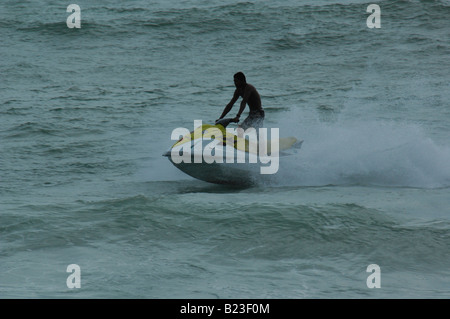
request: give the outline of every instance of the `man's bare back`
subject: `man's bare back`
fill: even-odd
[[[222,119],[231,109],[236,101],[242,96],[242,101],[238,113],[234,119],[233,117],[233,122],[239,122],[240,117],[245,108],[247,104],[249,105],[250,113],[248,117],[244,121],[241,126],[244,130],[250,127],[258,128],[262,126],[264,118],[264,111],[262,107],[260,95],[254,86],[246,82],[245,75],[241,72],[239,72],[234,75],[234,81],[236,89],[232,98],[230,102],[228,103],[219,119]]]
[[[243,98],[247,97],[246,101],[248,105],[249,106],[250,112],[261,111],[262,109],[261,100],[260,96],[258,92],[254,86],[248,83],[247,83],[245,87],[243,88],[237,88],[234,94]]]

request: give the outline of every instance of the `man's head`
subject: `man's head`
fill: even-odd
[[[234,81],[236,88],[243,87],[246,85],[246,79],[245,75],[241,72],[237,72],[239,73],[234,74]]]

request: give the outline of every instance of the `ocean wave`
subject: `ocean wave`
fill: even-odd
[[[113,19],[109,19],[105,21],[100,21],[83,19],[81,23],[81,28],[68,28],[65,21],[51,22],[42,22],[40,21],[32,23],[21,23],[21,26],[16,30],[23,33],[38,34],[41,36],[57,37],[61,37],[67,40],[72,39],[78,39],[81,37],[96,37],[98,36],[107,37],[111,36],[121,38],[121,36],[128,35],[133,31],[123,27],[123,26]]]
[[[6,136],[7,138],[11,138],[30,137],[40,135],[46,136],[53,135],[58,135],[61,131],[53,125],[43,123],[33,122],[25,122],[27,123],[22,123],[15,126],[6,131],[7,135]]]
[[[277,49],[301,48],[304,44],[342,44],[342,41],[355,41],[354,33],[361,29],[367,31],[364,24],[367,14],[363,5],[357,1],[341,2],[334,3],[324,2],[316,5],[315,2],[299,4],[286,4],[275,6],[265,3],[243,2],[221,4],[217,3],[203,6],[161,8],[160,6],[141,7],[113,6],[89,7],[89,14],[83,15],[81,29],[68,29],[64,19],[57,21],[51,15],[51,21],[43,21],[35,18],[31,21],[22,21],[18,18],[1,22],[0,27],[9,28],[16,26],[17,31],[52,36],[112,36],[120,38],[124,36],[134,36],[138,34],[147,34],[153,30],[159,32],[163,30],[168,32],[163,36],[178,38],[183,37],[186,33],[199,34],[226,32],[231,34],[236,30],[248,32],[257,32],[266,31],[277,36],[270,39],[268,46]],[[385,23],[401,23],[416,28],[436,28],[447,24],[444,13],[450,8],[440,1],[434,1],[427,5],[398,0],[400,1],[384,1],[379,4],[389,17],[384,19]]]

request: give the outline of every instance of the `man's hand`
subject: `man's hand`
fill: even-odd
[[[240,116],[237,116],[230,121],[233,122],[238,123],[239,122]]]

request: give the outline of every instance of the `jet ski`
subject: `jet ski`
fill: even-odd
[[[278,138],[278,129],[271,129],[271,135],[269,140],[266,127],[261,129],[257,133],[253,128],[253,134],[246,131],[242,136],[234,129],[227,128],[233,119],[227,118],[216,121],[214,125],[204,124],[200,121],[194,121],[195,130],[181,129],[172,131],[172,140],[181,136],[173,146],[163,154],[171,161],[173,165],[188,175],[195,178],[209,183],[237,185],[243,186],[256,184],[261,181],[271,179],[278,170],[280,159],[296,154],[301,147],[303,141],[293,137]]]

